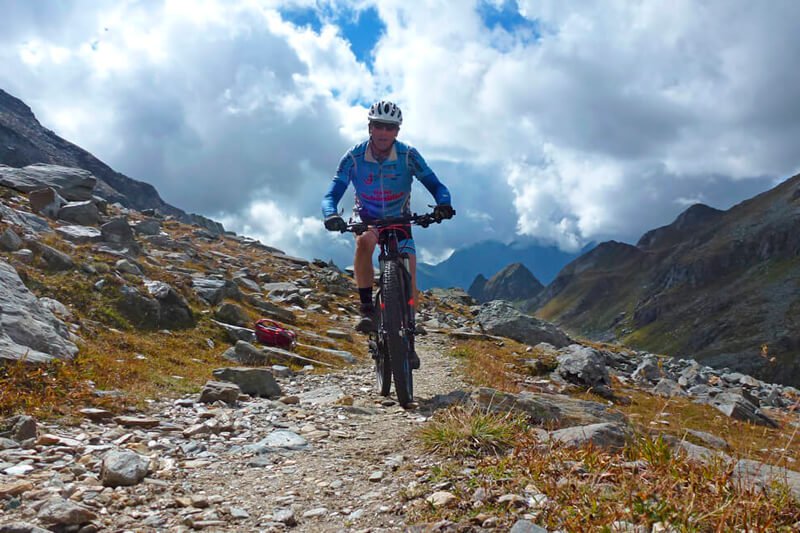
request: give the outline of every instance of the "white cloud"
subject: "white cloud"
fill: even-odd
[[[484,222],[490,222],[495,219],[489,214],[485,212],[473,209],[467,209],[465,214],[467,218],[477,221]]]
[[[474,2],[372,0],[206,1],[198,2],[98,3],[12,4],[0,24],[0,86],[31,104],[42,122],[128,175],[153,183],[168,201],[189,210],[223,217],[237,232],[257,232],[269,244],[312,255],[351,256],[352,239],[319,233],[319,201],[344,149],[365,137],[364,108],[357,103],[388,96],[402,104],[405,119],[400,138],[417,146],[452,192],[458,215],[452,222],[414,233],[419,247],[433,260],[441,256],[426,250],[445,250],[487,237],[510,240],[516,231],[574,250],[590,239],[635,239],[644,231],[671,221],[688,200],[701,199],[721,209],[800,169],[797,146],[800,135],[800,70],[794,68],[800,45],[794,22],[800,15],[800,3],[789,1],[755,4],[741,0],[659,2],[517,0],[520,14],[538,25],[538,38],[485,27]],[[356,59],[336,15],[373,6],[386,26],[374,50],[373,70]],[[320,9],[320,32],[288,22],[278,10],[290,6]],[[415,187],[415,209],[424,210],[430,201],[426,191]],[[490,1],[498,9],[512,9],[515,2]]]
[[[319,257],[326,260],[332,258],[337,259],[337,264],[350,264],[346,261],[352,261],[349,235],[335,235],[326,231],[321,220],[317,217],[303,216],[294,213],[291,207],[283,208],[274,201],[266,200],[255,200],[237,215],[223,215],[218,218],[225,226],[239,233],[253,237],[268,245],[278,248],[290,255],[305,257]],[[322,254],[322,249],[329,253]]]
[[[433,265],[435,265],[449,258],[455,250],[454,248],[447,248],[443,250],[432,250],[425,248],[421,248],[418,252],[420,261]]]

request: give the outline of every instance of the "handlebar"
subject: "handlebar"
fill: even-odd
[[[346,229],[341,231],[341,233],[350,232],[360,235],[368,230],[370,227],[379,229],[395,225],[417,225],[424,228],[434,223],[440,223],[445,219],[434,215],[432,212],[425,214],[413,214],[404,216],[373,220],[368,223],[362,222],[348,224]],[[457,213],[453,210],[453,217]]]

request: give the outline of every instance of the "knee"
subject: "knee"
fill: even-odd
[[[361,235],[356,238],[356,253],[365,253],[370,254],[374,251],[376,244],[375,237],[368,233],[366,233]]]

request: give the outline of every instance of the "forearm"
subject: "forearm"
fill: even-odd
[[[442,184],[434,173],[431,173],[425,176],[418,177],[419,180],[434,198],[437,205],[451,205],[451,197],[448,188],[443,184]]]
[[[328,190],[324,196],[321,204],[323,217],[326,218],[337,213],[338,204],[347,188],[347,183],[335,178],[331,183]]]

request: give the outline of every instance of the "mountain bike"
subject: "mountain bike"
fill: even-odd
[[[433,223],[440,223],[443,219],[430,214],[412,215],[349,224],[345,231],[359,235],[371,229],[376,229],[378,233],[380,276],[375,298],[377,324],[376,331],[369,334],[369,352],[375,362],[375,369],[378,392],[384,396],[389,396],[393,378],[398,402],[404,408],[413,401],[413,376],[409,358],[414,348],[414,297],[411,293],[412,288],[408,254],[399,248],[399,242],[409,237],[408,226],[413,225],[427,227]]]

